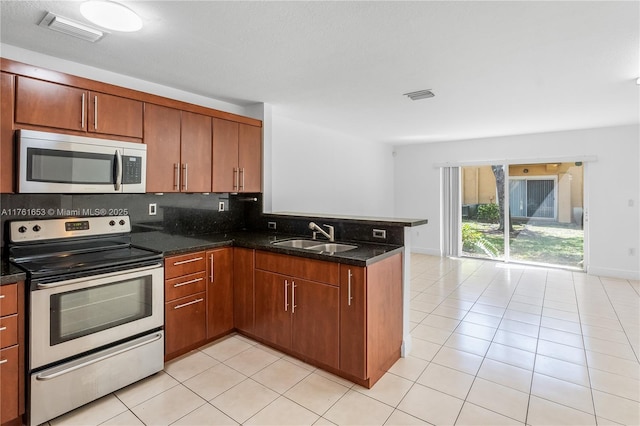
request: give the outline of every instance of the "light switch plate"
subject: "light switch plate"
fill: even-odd
[[[219,201],[218,206],[218,212],[222,212],[225,211],[225,205],[224,201]]]

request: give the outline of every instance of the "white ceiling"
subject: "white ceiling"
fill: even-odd
[[[95,45],[37,26],[47,10],[84,23],[77,1],[1,1],[0,42],[210,97],[244,105],[257,102],[271,103],[276,113],[366,139],[397,144],[462,139],[631,124],[639,122],[640,87],[634,82],[640,75],[640,1],[534,1],[441,1],[313,2],[121,1],[142,16],[145,27],[138,33],[110,33]],[[410,102],[403,93],[432,88],[435,98]]]

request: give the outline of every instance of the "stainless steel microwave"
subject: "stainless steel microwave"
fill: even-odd
[[[143,144],[28,130],[17,130],[17,192],[22,193],[144,193],[146,189],[146,145]]]

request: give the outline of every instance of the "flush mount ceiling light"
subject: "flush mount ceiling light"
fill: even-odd
[[[75,37],[91,42],[96,42],[104,36],[103,32],[99,30],[77,22],[70,19],[58,16],[50,12],[48,12],[39,24],[39,26],[53,30]]]
[[[418,100],[422,99],[431,98],[435,96],[435,94],[429,89],[425,89],[427,90],[422,90],[413,92],[405,93],[404,96],[408,96],[411,100]]]
[[[100,26],[115,31],[130,32],[139,31],[142,27],[142,20],[135,12],[123,5],[112,1],[102,0],[89,0],[80,5],[81,14],[87,19],[93,23]]]

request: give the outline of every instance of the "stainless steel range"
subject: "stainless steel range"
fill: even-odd
[[[164,347],[164,310],[163,267],[162,254],[130,245],[131,224],[128,216],[104,216],[100,217],[31,220],[10,222],[10,261],[27,271],[28,279],[28,397],[28,423],[37,425],[163,369]]]

